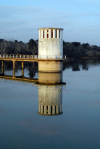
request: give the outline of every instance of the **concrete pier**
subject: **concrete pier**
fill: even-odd
[[[24,68],[24,62],[22,60],[21,64],[23,70]]]
[[[13,59],[13,70],[15,70],[15,61]]]
[[[15,61],[13,59],[13,79],[15,76]]]
[[[46,61],[39,61],[38,64],[38,71],[41,72],[61,72],[63,68],[63,64],[62,61],[56,61],[56,62],[52,60],[53,61],[48,61],[44,60]]]
[[[2,67],[4,67],[4,61],[2,59]]]
[[[4,74],[4,67],[2,67],[2,74]]]
[[[22,76],[24,76],[24,62],[22,60],[21,64],[22,70]]]
[[[2,74],[4,74],[4,61],[2,59]]]

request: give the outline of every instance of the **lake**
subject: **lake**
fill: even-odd
[[[57,78],[56,75],[66,84],[51,85],[37,84],[12,80],[0,79],[0,149],[45,149],[56,149],[54,148],[61,149],[100,149],[100,87],[100,61],[92,61],[72,61],[64,62],[63,67],[64,71],[60,74],[52,75],[52,78]],[[37,64],[28,64],[30,65],[25,65],[24,76],[37,78],[41,75],[37,73]],[[13,75],[12,65],[8,64],[5,64],[5,75]],[[56,104],[55,110],[48,108],[45,112],[45,105],[42,109],[42,115],[41,113],[41,105],[46,103],[51,104]],[[16,70],[15,75],[17,76],[21,75],[21,67],[19,64]],[[1,67],[0,72],[1,74]],[[46,75],[49,76],[49,74]]]

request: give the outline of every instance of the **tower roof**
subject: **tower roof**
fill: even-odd
[[[50,27],[46,28],[38,28],[38,30],[45,29],[54,29],[63,30],[63,28],[59,28]]]

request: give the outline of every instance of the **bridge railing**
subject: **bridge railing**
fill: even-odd
[[[32,58],[36,59],[39,57],[36,55],[25,55],[13,54],[0,54],[0,58],[30,58],[34,59]]]
[[[56,55],[58,56],[52,55],[45,56],[43,55],[27,55],[13,54],[0,54],[0,58],[21,58],[32,59],[66,59],[66,55],[63,56],[63,58],[62,57],[61,55]]]

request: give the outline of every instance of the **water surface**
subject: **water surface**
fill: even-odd
[[[0,149],[27,149],[27,148],[31,149],[35,148],[36,149],[41,149],[45,148],[50,149],[55,149],[55,148],[59,149],[63,148],[72,149],[100,149],[100,143],[99,139],[100,135],[100,79],[100,63],[91,61],[83,62],[75,62],[71,61],[64,64],[64,70],[62,74],[62,81],[66,83],[66,87],[62,85],[59,89],[59,93],[56,88],[56,91],[50,88],[46,93],[51,96],[50,99],[57,98],[57,102],[61,102],[62,106],[62,114],[59,115],[49,116],[38,114],[39,108],[39,86],[31,83],[27,83],[5,80],[1,79],[0,84]],[[29,67],[24,69],[24,75],[29,78],[30,71]],[[14,74],[12,70],[7,70],[6,68],[5,74],[10,75]],[[16,70],[16,75],[21,75],[21,70]],[[38,75],[35,71],[33,77],[38,78]],[[47,96],[47,101],[49,97]],[[52,96],[50,95],[52,92]]]

